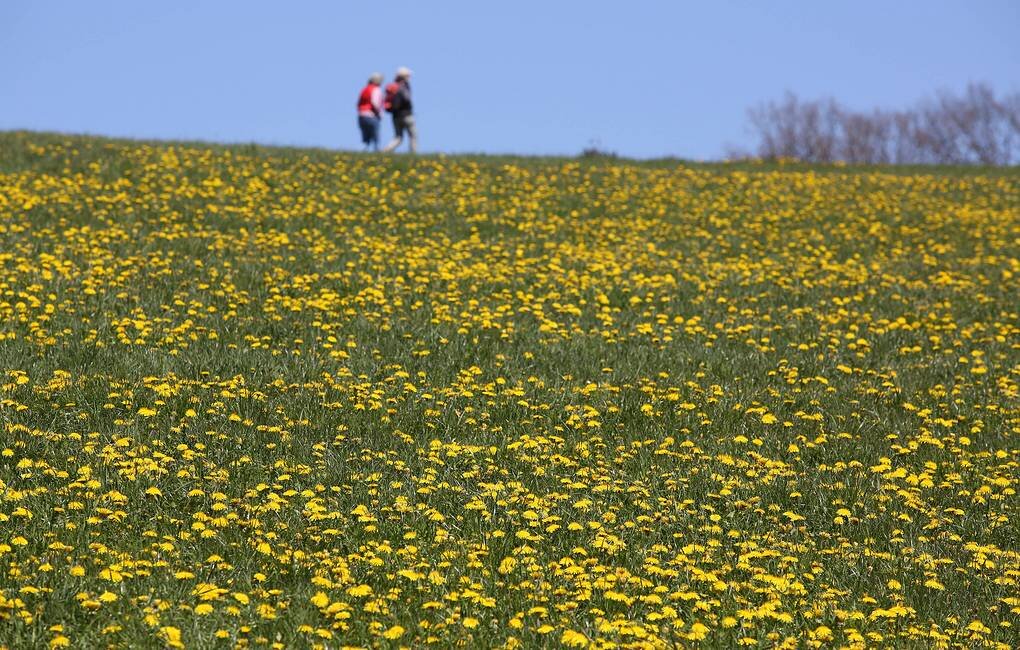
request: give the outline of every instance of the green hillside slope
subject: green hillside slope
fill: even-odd
[[[1020,178],[1015,170],[889,169],[451,156],[386,157],[267,147],[134,142],[8,132],[0,139],[0,647],[56,647],[451,647],[902,646],[1017,647],[1020,567],[1017,486],[1020,475]]]

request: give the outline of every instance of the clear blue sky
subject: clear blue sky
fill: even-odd
[[[177,138],[358,148],[353,102],[368,73],[378,69],[390,77],[397,65],[411,66],[422,148],[427,151],[576,154],[594,138],[605,148],[636,158],[670,155],[701,159],[721,156],[727,144],[744,144],[746,107],[790,90],[806,97],[831,95],[854,107],[905,106],[941,87],[960,89],[969,81],[988,81],[1000,92],[1020,90],[1020,1],[957,1],[647,2],[639,0],[578,2],[550,0],[435,2],[390,0],[380,2],[90,1],[1,0],[0,15],[0,129],[21,128],[148,138]]]

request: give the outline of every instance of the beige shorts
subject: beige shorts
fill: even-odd
[[[393,123],[396,137],[401,138],[406,130],[410,138],[416,138],[417,134],[415,120],[413,115],[408,115],[401,118],[394,118]]]

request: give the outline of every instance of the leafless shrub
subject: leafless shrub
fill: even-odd
[[[600,141],[596,139],[592,139],[589,143],[587,147],[583,149],[579,155],[580,158],[595,159],[614,159],[618,158],[618,154],[616,152],[603,148]]]
[[[867,112],[849,110],[831,99],[803,101],[788,92],[781,101],[765,103],[747,111],[751,129],[758,139],[757,156],[767,159],[793,158],[804,161],[825,163],[837,161],[866,164],[883,163],[914,164],[964,164],[1007,165],[1020,163],[1020,92],[998,98],[987,84],[970,84],[961,96],[942,91],[911,109],[903,111],[874,110]]]
[[[802,102],[791,93],[787,93],[781,103],[771,102],[749,111],[749,119],[761,138],[758,153],[760,157],[769,159],[786,158],[824,162],[831,162],[835,159],[837,144],[837,132],[839,124],[839,109],[834,100]]]

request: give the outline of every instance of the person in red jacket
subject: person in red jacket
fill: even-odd
[[[357,103],[358,123],[366,152],[370,149],[378,151],[379,145],[379,131],[383,100],[381,85],[384,77],[379,73],[373,73],[370,77],[367,84],[360,92]]]

